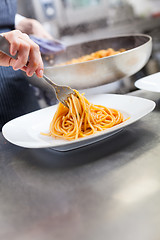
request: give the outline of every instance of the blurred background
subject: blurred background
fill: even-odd
[[[160,0],[18,0],[18,13],[26,17],[34,18],[41,22],[45,28],[54,38],[58,39],[68,46],[73,44],[96,39],[107,38],[123,34],[143,33],[148,34],[153,37],[153,50],[151,58],[145,67],[135,75],[129,78],[120,80],[110,84],[106,87],[100,87],[97,89],[101,92],[105,92],[126,93],[135,90],[134,83],[136,80],[142,77],[156,72],[160,70]],[[93,91],[89,89],[88,91]]]

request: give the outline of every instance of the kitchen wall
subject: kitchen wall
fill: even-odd
[[[127,0],[127,2],[131,4],[133,7],[136,15],[141,17],[145,17],[149,16],[154,13],[159,12],[160,12],[160,1],[158,0]]]

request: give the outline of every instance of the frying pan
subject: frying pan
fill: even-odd
[[[78,89],[83,89],[95,87],[113,82],[123,78],[128,77],[134,74],[144,67],[148,60],[151,54],[152,48],[152,39],[150,36],[143,34],[137,34],[133,35],[126,35],[110,38],[91,41],[78,44],[67,47],[65,51],[55,55],[54,60],[54,66],[46,66],[44,71],[45,75],[46,75],[56,83],[62,85],[67,85],[73,88]],[[68,65],[58,66],[59,63],[65,62],[73,58],[77,58],[91,53],[102,49],[106,49],[108,48],[113,48],[114,50],[118,50],[122,48],[126,49],[126,51],[112,56],[106,57],[85,62],[72,64]],[[35,76],[29,79],[32,84],[42,88],[49,88],[43,80],[44,79],[39,79]]]

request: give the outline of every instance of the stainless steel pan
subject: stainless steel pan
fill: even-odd
[[[142,34],[136,34],[134,35],[128,35],[105,39],[87,42],[67,47],[66,51],[59,54],[55,56],[55,61],[53,66],[45,67],[45,74],[51,79],[58,84],[63,85],[68,85],[73,88],[80,89],[84,89],[98,86],[113,82],[122,78],[130,76],[134,74],[144,67],[148,60],[151,54],[152,48],[152,40],[150,36]],[[79,63],[62,66],[56,66],[56,64],[69,60],[73,58],[77,58],[83,55],[89,54],[98,50],[106,49],[111,48],[118,50],[121,48],[125,48],[127,50],[125,52],[112,56],[90,61]],[[38,79],[35,77],[30,78],[30,82],[35,85],[40,87],[45,88],[46,86],[42,79]]]

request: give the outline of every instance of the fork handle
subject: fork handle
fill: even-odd
[[[59,87],[50,79],[44,74],[43,73],[43,78],[51,85],[56,89]]]

